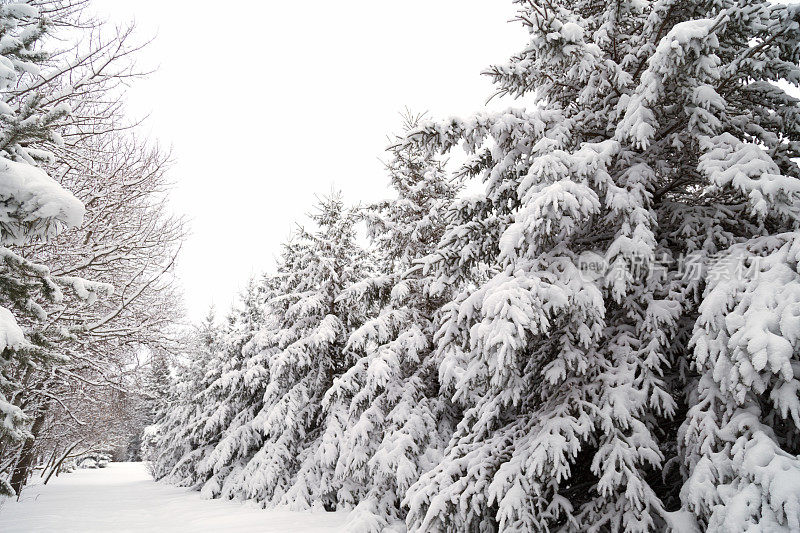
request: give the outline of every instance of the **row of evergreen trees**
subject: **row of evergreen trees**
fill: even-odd
[[[145,441],[156,478],[167,476],[179,484],[198,487],[208,497],[247,498],[305,509],[319,504],[330,511],[344,504],[361,507],[371,526],[385,525],[400,515],[398,498],[434,461],[453,429],[442,418],[454,419],[453,407],[438,392],[433,344],[436,317],[452,291],[431,292],[433,277],[414,261],[433,253],[445,227],[445,216],[457,193],[438,158],[413,145],[397,144],[388,168],[398,198],[361,209],[347,208],[338,194],[321,199],[311,216],[314,230],[301,229],[284,246],[276,273],[249,283],[239,306],[220,329],[211,314],[198,334],[198,349],[178,371],[172,397],[165,402],[158,425],[151,427]],[[365,222],[373,247],[367,251],[357,242],[357,224]],[[418,119],[409,117],[409,130]]]
[[[347,209],[336,195],[320,202],[313,231],[302,231],[284,247],[277,272],[250,286],[241,307],[221,332],[208,322],[201,351],[178,374],[172,397],[147,438],[155,476],[200,489],[208,497],[244,498],[297,508],[351,509],[350,530],[509,531],[797,530],[800,526],[800,202],[800,103],[777,82],[800,85],[800,8],[758,0],[550,1],[518,1],[531,41],[508,63],[488,70],[501,92],[517,97],[524,106],[462,119],[417,123],[394,145],[389,170],[395,199],[361,210]],[[448,175],[440,158],[458,146],[470,156],[458,172]],[[357,244],[355,224],[365,219],[372,244],[366,251]],[[483,180],[483,193],[459,195],[459,187],[472,176]]]

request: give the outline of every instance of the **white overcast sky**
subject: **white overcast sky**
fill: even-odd
[[[94,0],[97,11],[118,24],[135,20],[141,38],[156,35],[154,42],[140,55],[139,65],[159,69],[146,80],[140,81],[128,92],[127,105],[132,116],[150,115],[143,130],[174,151],[175,164],[169,173],[176,184],[173,199],[175,209],[191,218],[192,232],[179,265],[189,318],[200,319],[213,301],[223,313],[249,277],[272,268],[282,242],[312,204],[314,194],[341,189],[347,202],[370,202],[390,195],[382,163],[387,135],[401,126],[399,114],[406,106],[415,112],[428,110],[433,118],[469,114],[482,108],[493,88],[480,71],[492,63],[502,62],[525,43],[524,29],[509,21],[516,11],[510,0],[313,0],[299,1],[281,0],[226,2],[162,0]],[[492,102],[492,108],[509,104]]]

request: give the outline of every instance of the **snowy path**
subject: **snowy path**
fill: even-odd
[[[0,508],[0,533],[23,532],[222,532],[331,533],[343,531],[346,513],[307,513],[283,511],[265,511],[253,505],[227,501],[201,499],[199,493],[152,481],[142,463],[112,463],[106,469],[76,471],[52,480],[46,486],[36,485],[25,488],[20,502],[5,501]]]

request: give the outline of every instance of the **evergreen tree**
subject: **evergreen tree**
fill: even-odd
[[[445,290],[433,295],[430,290],[431,277],[424,273],[419,261],[435,250],[445,225],[444,216],[457,191],[448,179],[442,162],[414,146],[397,143],[390,149],[392,157],[387,166],[391,186],[398,197],[367,207],[364,211],[369,236],[386,273],[365,280],[346,289],[344,298],[354,306],[361,305],[378,311],[350,336],[348,347],[361,357],[326,394],[326,411],[338,412],[335,426],[328,428],[329,438],[338,442],[339,454],[326,465],[331,470],[338,503],[345,506],[358,506],[348,522],[348,530],[381,530],[404,517],[400,502],[408,487],[434,464],[451,433],[452,413],[448,412],[449,403],[439,395],[435,361],[432,352],[436,312],[451,293]],[[415,127],[422,117],[407,115],[406,132]]]
[[[213,415],[206,421],[204,432],[211,436],[206,452],[197,466],[199,475],[208,477],[200,492],[207,497],[216,497],[223,493],[229,497],[233,495],[233,486],[225,485],[225,479],[234,480],[262,442],[260,433],[252,427],[251,422],[260,409],[268,377],[267,367],[261,354],[253,354],[254,348],[251,341],[256,333],[266,327],[265,300],[271,296],[268,290],[271,279],[266,277],[258,283],[254,279],[250,280],[242,296],[240,306],[232,315],[230,328],[223,337],[221,351],[224,355],[219,376],[201,395],[203,403],[213,407]]]
[[[346,209],[339,194],[321,200],[311,217],[317,228],[313,231],[301,229],[296,239],[285,246],[278,278],[277,294],[270,303],[279,318],[277,329],[267,335],[275,340],[276,351],[269,359],[270,380],[264,396],[263,407],[252,423],[262,431],[263,445],[240,474],[243,495],[270,504],[284,503],[301,508],[309,508],[315,501],[331,508],[335,505],[335,493],[331,492],[330,472],[323,468],[338,442],[328,440],[324,431],[338,414],[324,411],[322,407],[324,395],[336,379],[352,365],[353,356],[346,348],[348,335],[365,320],[362,306],[353,307],[341,299],[344,289],[362,280],[370,271],[370,259],[356,243],[354,226],[356,218],[352,210]]]
[[[171,388],[172,382],[170,371],[170,366],[167,354],[164,351],[160,350],[150,354],[149,364],[143,380],[142,391],[146,395],[147,401],[146,407],[147,411],[147,416],[149,420],[154,420],[157,414],[164,411],[169,400],[168,396]]]
[[[202,393],[216,377],[215,370],[220,367],[214,363],[219,351],[221,332],[216,322],[215,310],[212,306],[193,339],[192,345],[185,356],[187,360],[175,369],[175,382],[171,388],[170,399],[163,412],[157,414],[155,423],[145,429],[143,440],[143,457],[150,462],[151,472],[156,480],[167,478],[180,486],[196,486],[202,479],[198,476],[197,465],[202,459],[203,445],[206,441],[203,429],[209,416],[208,407],[202,404]]]
[[[798,528],[797,390],[798,348],[793,319],[798,264],[794,255],[800,195],[798,101],[773,82],[800,83],[799,8],[765,2],[612,2],[521,0],[519,20],[530,30],[530,43],[507,64],[489,69],[499,91],[519,98],[532,107],[422,125],[409,136],[409,144],[444,153],[460,144],[472,155],[463,172],[483,178],[485,193],[457,201],[439,250],[429,262],[439,279],[434,285],[464,287],[448,309],[437,339],[442,386],[465,412],[441,462],[410,488],[408,528],[415,531],[542,531],[560,528],[585,531],[647,531],[699,527],[726,530]],[[685,468],[676,476],[666,467],[682,460]],[[701,374],[696,392],[684,393],[693,388],[692,368]],[[689,416],[678,435],[677,428],[688,407]],[[728,266],[743,264],[744,275]]]
[[[133,416],[127,421],[132,429],[124,454],[125,460],[135,462],[143,460],[143,438],[145,429],[153,425],[161,414],[165,412],[172,398],[172,391],[173,381],[171,376],[169,360],[165,352],[159,350],[150,354],[149,360],[143,374],[136,399]]]

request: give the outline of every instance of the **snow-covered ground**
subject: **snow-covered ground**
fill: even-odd
[[[20,502],[4,501],[0,510],[0,532],[140,532],[220,532],[329,533],[343,531],[347,513],[265,511],[251,504],[226,501],[201,499],[199,493],[153,481],[146,471],[144,463],[111,463],[106,469],[80,470],[52,479],[47,486],[33,485],[23,490]]]

